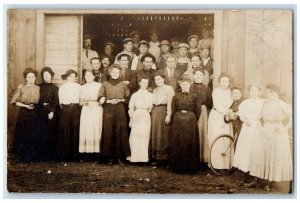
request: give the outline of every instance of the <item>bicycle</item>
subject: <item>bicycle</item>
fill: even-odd
[[[232,160],[233,162],[233,157],[238,136],[231,137],[233,136],[226,134],[222,134],[214,139],[211,145],[209,153],[209,165],[211,170],[217,175],[225,175],[230,174],[233,170],[233,166]],[[226,168],[219,169],[218,170],[216,162],[215,164],[213,158],[213,157],[220,156],[229,162],[226,164]],[[214,154],[214,156],[211,155]]]

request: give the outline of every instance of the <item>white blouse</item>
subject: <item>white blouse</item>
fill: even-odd
[[[151,110],[153,103],[152,105],[152,100],[153,98],[152,93],[151,93],[146,90],[141,90],[141,89],[132,95],[129,104],[129,110],[128,112],[130,117],[132,117],[134,113],[137,109],[142,109]]]
[[[81,85],[77,84],[79,83],[66,82],[66,83],[61,86],[60,85],[59,92],[59,103],[67,105],[72,103],[76,103],[78,104],[80,100],[81,94]]]

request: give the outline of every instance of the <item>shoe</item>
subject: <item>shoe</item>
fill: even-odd
[[[114,164],[114,160],[112,159],[110,159],[107,165],[112,166]]]
[[[119,166],[124,166],[125,164],[121,159],[117,159],[117,164],[121,165]]]

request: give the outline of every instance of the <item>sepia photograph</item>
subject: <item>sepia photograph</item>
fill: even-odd
[[[293,9],[177,9],[92,9],[10,8],[6,10],[6,49],[7,113],[6,156],[7,180],[6,189],[10,195],[30,193],[55,194],[94,193],[103,195],[108,194],[223,194],[225,198],[235,194],[258,195],[294,195],[295,186],[293,86],[294,82],[294,13]]]

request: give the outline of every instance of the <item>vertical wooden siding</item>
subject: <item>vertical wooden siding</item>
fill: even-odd
[[[65,73],[67,69],[71,68],[79,72],[81,64],[80,60],[81,49],[81,45],[80,41],[81,37],[81,30],[80,28],[81,24],[81,20],[80,16],[63,16],[46,16],[45,35],[45,66],[51,67],[55,73],[53,79],[53,83],[58,85],[62,84],[61,75]]]
[[[9,104],[10,100],[19,84],[23,83],[24,81],[22,73],[26,67],[30,67],[35,68],[35,58],[36,54],[35,50],[36,46],[36,10],[26,10],[22,9],[18,10],[12,9],[14,10],[8,10],[7,17],[8,15],[7,46],[7,81],[8,89],[7,87],[8,107],[8,117],[7,119],[8,135],[13,135],[13,132],[15,124],[18,111],[18,108]],[[11,136],[8,136],[8,147],[10,147],[11,141]]]
[[[225,10],[223,14],[223,21],[222,58],[222,71],[227,72],[233,76],[235,84],[239,84],[244,87],[244,91],[246,98],[248,94],[247,88],[250,84],[255,83],[259,85],[263,88],[269,83],[278,84],[290,99],[292,96],[292,24],[292,12],[288,10],[247,10],[233,11]]]

